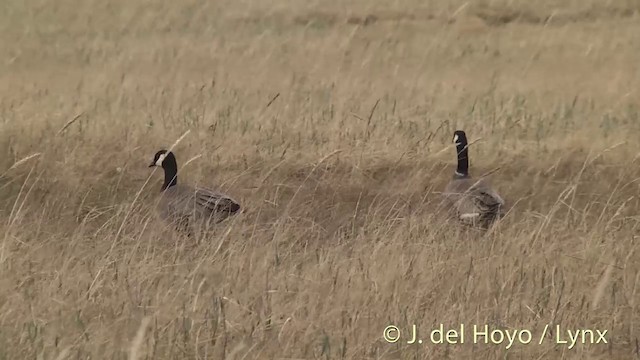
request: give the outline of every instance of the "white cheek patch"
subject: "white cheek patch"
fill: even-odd
[[[155,164],[157,166],[162,166],[162,163],[166,156],[165,154],[161,154]]]
[[[458,138],[459,138],[457,134],[455,136],[454,134],[453,142],[456,143],[458,142]]]

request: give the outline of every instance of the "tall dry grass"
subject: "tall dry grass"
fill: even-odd
[[[7,0],[0,5],[0,149],[0,303],[0,359],[322,359],[639,358],[640,290],[638,168],[640,31],[637,1],[476,1],[350,1],[147,1]],[[223,224],[209,240],[197,244],[165,230],[152,214],[161,175],[146,168],[154,152],[190,131],[174,150],[182,167],[180,180],[220,187],[243,202],[246,212]],[[473,141],[471,165],[475,176],[495,170],[490,179],[511,205],[509,214],[495,231],[485,234],[462,228],[436,211],[454,163],[451,135],[456,128],[465,128]],[[459,324],[530,330],[535,338],[530,345],[461,344],[444,345],[385,343],[381,332],[392,323],[406,333],[413,323],[425,332],[441,323],[453,327]],[[580,344],[571,350],[547,337],[541,346],[537,341],[547,323],[569,329],[608,329],[607,344]]]

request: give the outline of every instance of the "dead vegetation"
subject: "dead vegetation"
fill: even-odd
[[[0,12],[0,63],[0,215],[0,359],[184,359],[304,359],[548,358],[639,359],[639,229],[638,82],[637,1],[621,1],[604,5],[596,1],[538,2],[402,2],[363,1],[308,3],[288,0],[203,2],[75,1],[8,1]],[[152,210],[161,177],[146,167],[156,149],[170,145],[189,130],[175,150],[190,184],[217,185],[242,202],[247,211],[223,225],[209,241],[197,245],[159,227]],[[471,138],[472,169],[476,176],[492,171],[491,180],[509,202],[509,214],[495,230],[486,234],[457,226],[439,212],[440,193],[453,168],[452,132],[463,127]],[[383,341],[383,328],[393,323],[406,332],[414,322],[421,329],[463,324],[532,331],[534,342],[505,349],[505,344],[413,345]],[[549,335],[540,346],[537,341],[547,323],[569,329],[607,329],[609,344],[581,344],[570,350]]]

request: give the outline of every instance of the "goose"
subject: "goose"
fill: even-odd
[[[186,232],[189,237],[196,231],[198,226],[210,223],[216,224],[239,212],[241,207],[239,203],[225,194],[204,188],[200,188],[178,183],[176,157],[172,152],[163,149],[158,151],[149,167],[162,167],[164,171],[164,181],[161,188],[162,196],[158,205],[158,212],[161,219],[173,225],[181,232]]]
[[[468,144],[465,132],[461,130],[455,130],[453,138],[457,152],[457,166],[452,179],[447,185],[443,194],[455,211],[459,220],[465,224],[478,225],[483,228],[487,228],[495,221],[501,218],[503,215],[505,200],[483,179],[473,179],[469,173],[469,167]]]

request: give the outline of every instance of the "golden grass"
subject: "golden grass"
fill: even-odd
[[[636,144],[640,130],[638,94],[640,51],[637,1],[449,1],[240,1],[9,0],[0,4],[0,150],[0,320],[0,359],[432,359],[437,358],[640,359],[639,157]],[[161,175],[146,168],[156,150],[170,146],[189,130],[175,149],[181,170],[180,180],[220,187],[241,201],[247,211],[222,225],[215,236],[197,245],[162,228],[152,213]],[[472,141],[471,164],[474,175],[495,171],[490,178],[512,207],[504,221],[488,235],[462,228],[436,211],[454,163],[451,135],[456,128],[466,129]],[[452,327],[476,325],[532,331],[531,345],[470,344],[445,345],[386,343],[381,336],[386,325],[396,324],[405,335],[414,323],[424,332],[441,324]],[[608,344],[554,345],[554,334],[537,344],[546,324],[571,329],[606,329]]]

